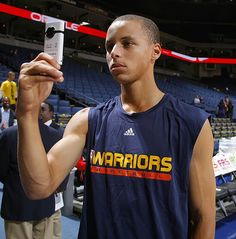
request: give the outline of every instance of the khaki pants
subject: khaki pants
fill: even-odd
[[[61,212],[62,211],[58,210],[51,216],[38,221],[22,221],[24,222],[16,221],[4,220],[5,228],[6,239],[60,239],[61,237]]]

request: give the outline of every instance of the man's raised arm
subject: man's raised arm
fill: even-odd
[[[21,180],[26,193],[31,199],[38,199],[47,197],[54,192],[59,184],[63,180],[80,156],[84,147],[87,130],[87,116],[88,110],[84,110],[74,116],[65,131],[64,138],[55,145],[49,152],[47,156],[44,148],[42,142],[38,125],[38,115],[41,102],[45,100],[51,92],[51,90],[54,82],[63,82],[63,75],[60,69],[60,67],[52,57],[44,53],[40,53],[32,62],[23,64],[20,71],[17,108],[18,130],[19,134],[18,141],[18,161],[20,172]]]

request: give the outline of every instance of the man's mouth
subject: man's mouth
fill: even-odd
[[[111,71],[112,70],[120,69],[125,67],[125,65],[120,63],[113,63],[111,67]]]

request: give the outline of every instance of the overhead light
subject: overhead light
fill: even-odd
[[[78,25],[86,26],[84,25],[90,25],[90,23],[86,22],[82,22]]]

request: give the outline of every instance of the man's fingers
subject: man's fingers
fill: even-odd
[[[31,62],[34,62],[43,60],[47,62],[51,65],[55,67],[56,69],[60,69],[61,67],[54,58],[46,53],[42,52]]]
[[[26,63],[22,64],[21,69],[21,76],[25,75],[30,76],[43,76],[48,77],[53,79],[50,80],[57,81],[62,81],[63,77],[63,73],[56,68],[49,64],[45,60],[42,60],[38,61],[33,61],[29,63]],[[46,79],[45,77],[44,79]]]
[[[54,80],[56,79],[46,75],[34,75],[36,76],[31,76],[30,79],[30,85],[34,84],[35,83],[50,82],[56,83],[57,82],[63,82],[64,79],[62,75],[62,77],[57,79],[58,80]],[[24,81],[28,82],[28,76],[23,76],[20,80],[19,84],[21,85],[25,85]]]

